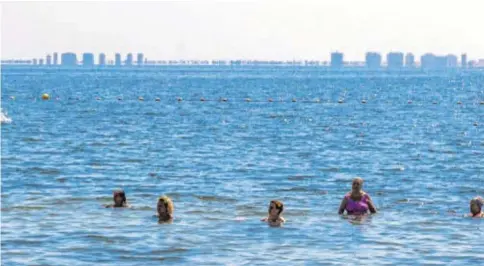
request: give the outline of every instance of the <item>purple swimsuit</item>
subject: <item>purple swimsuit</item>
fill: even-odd
[[[345,199],[347,200],[347,203],[345,207],[347,214],[352,215],[357,215],[366,214],[369,208],[368,209],[368,204],[369,198],[368,194],[364,194],[361,199],[360,201],[355,201],[351,198],[350,193],[349,193],[345,195]]]

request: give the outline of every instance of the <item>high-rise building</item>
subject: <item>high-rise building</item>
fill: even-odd
[[[403,57],[404,57],[403,53],[399,52],[391,52],[387,54],[387,67],[391,69],[399,69],[403,67]]]
[[[429,53],[425,54],[421,57],[421,65],[422,69],[429,70],[441,70],[451,68],[456,68],[458,64],[457,60],[457,56],[449,54],[450,55],[442,56],[437,56],[433,54]]]
[[[84,53],[83,56],[83,60],[82,58],[83,64],[83,66],[86,66],[90,67],[94,66],[94,55],[91,53]]]
[[[461,55],[461,67],[463,68],[467,68],[467,53],[466,55],[465,53]]]
[[[77,57],[75,53],[62,53],[61,56],[61,64],[64,66],[75,66],[78,64],[77,59]]]
[[[46,58],[46,64],[50,66],[52,62],[52,56],[51,55],[47,55]]]
[[[37,59],[34,58],[32,61],[33,66],[34,65],[37,65]]]
[[[449,68],[457,68],[458,66],[458,57],[456,55],[450,54],[446,56],[446,67]]]
[[[121,55],[118,53],[116,53],[115,56],[115,66],[119,66],[117,67],[121,66],[122,62],[121,64]]]
[[[105,66],[106,64],[106,55],[104,53],[100,53],[99,55],[99,59],[98,64],[100,66]]]
[[[421,58],[420,63],[421,61],[421,68],[425,70],[427,70],[435,68],[435,57],[436,57],[435,55],[430,53],[427,53],[421,56]]]
[[[366,67],[370,69],[379,69],[381,66],[381,56],[379,53],[373,52],[367,52],[365,57]]]
[[[138,53],[137,56],[137,63],[138,65],[142,65],[144,62],[143,57],[144,59],[144,55],[142,53]]]
[[[132,53],[128,53],[126,59],[125,65],[130,66],[134,65],[133,64],[133,57]]]
[[[39,65],[43,65],[44,63],[44,59],[39,59]]]
[[[334,68],[339,68],[343,67],[343,60],[344,56],[343,53],[336,52],[332,52],[334,53],[331,53],[331,67]]]
[[[58,53],[56,52],[54,53],[53,54],[53,65],[58,65]]]
[[[405,65],[407,68],[411,68],[415,67],[415,58],[413,54],[411,53],[407,53],[405,57]]]

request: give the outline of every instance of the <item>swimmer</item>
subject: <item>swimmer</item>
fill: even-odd
[[[338,213],[342,215],[346,209],[347,215],[360,215],[367,214],[369,210],[372,213],[376,213],[376,209],[369,195],[362,190],[363,184],[363,179],[356,177],[352,183],[352,190],[345,195],[340,205]]]
[[[174,208],[172,200],[168,197],[166,196],[162,196],[158,199],[157,206],[157,216],[159,220],[159,222],[170,222],[173,220],[173,216]]]
[[[282,225],[285,221],[285,220],[281,215],[284,209],[283,203],[279,201],[273,199],[270,203],[268,211],[268,217],[263,218],[261,221],[266,222],[271,226],[282,226]]]
[[[115,190],[113,193],[113,198],[114,204],[107,205],[104,207],[109,208],[128,207],[127,200],[125,194],[126,193],[122,190]]]
[[[482,211],[482,207],[484,204],[484,199],[480,197],[474,197],[470,202],[470,212],[469,216],[474,217],[483,218],[484,216],[484,212]]]

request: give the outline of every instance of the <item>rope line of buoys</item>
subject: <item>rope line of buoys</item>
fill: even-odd
[[[345,98],[340,98],[335,102],[331,100],[322,100],[319,98],[310,99],[304,98],[300,100],[294,97],[293,98],[285,99],[279,98],[279,100],[275,100],[274,98],[270,97],[265,100],[257,99],[253,99],[249,97],[243,98],[232,98],[220,97],[217,99],[211,99],[203,97],[196,99],[185,99],[181,97],[176,97],[176,102],[237,102],[270,103],[285,103],[289,102],[296,103],[320,103],[331,104],[336,103],[341,104],[358,102],[353,100],[349,100]],[[373,102],[382,102],[378,100],[373,101],[364,98],[358,101],[362,104],[365,104]],[[47,93],[43,93],[40,98],[43,100],[52,100],[52,97]],[[98,96],[93,98],[97,101],[108,100],[112,99],[107,97],[105,98]],[[414,101],[410,99],[405,103],[410,104],[420,103],[425,102],[423,101]],[[122,96],[117,96],[112,98],[118,101],[125,101],[125,100]],[[484,105],[484,100],[477,102],[472,102],[471,105]],[[434,105],[442,103],[434,100],[429,101],[425,101]],[[68,97],[67,100],[81,100],[81,98],[77,96],[78,97]],[[145,98],[142,96],[138,96],[136,101],[144,102]],[[464,105],[464,102],[459,100],[454,103],[457,105]],[[160,102],[163,100],[159,97],[155,97],[153,101]],[[17,100],[17,97],[11,96],[7,98],[11,100]],[[59,101],[61,98],[57,96],[55,100]],[[393,102],[385,101],[388,103],[395,103]],[[35,97],[31,99],[35,100]]]

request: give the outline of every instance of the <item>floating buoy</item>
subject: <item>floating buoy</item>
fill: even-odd
[[[43,100],[49,100],[50,98],[49,94],[45,93],[43,94],[41,95],[43,96],[41,96]]]
[[[181,97],[177,97],[177,101],[180,102],[182,101],[182,98]]]
[[[201,97],[200,100],[202,102],[206,101],[205,100],[205,98]]]
[[[118,102],[119,101],[122,101],[122,98],[121,97],[117,97]]]
[[[432,104],[434,104],[434,105],[438,103],[435,101],[433,101]]]
[[[315,100],[316,103],[320,103],[320,99],[318,98],[316,99]]]
[[[245,101],[247,102],[251,102],[251,99],[250,98],[246,98]]]
[[[481,100],[480,105],[484,105],[484,101],[482,101]]]
[[[344,100],[343,99],[339,99],[338,102],[338,103],[342,104],[340,103],[344,103]]]
[[[296,102],[297,101],[296,98],[292,98],[292,102]]]
[[[367,102],[367,101],[363,99],[361,102],[362,104],[366,104]]]
[[[11,101],[12,100],[15,100],[15,96],[10,96]]]
[[[96,101],[97,99],[98,101],[102,99],[100,97],[96,97]]]
[[[460,101],[458,101],[457,104],[460,105],[463,103]]]
[[[155,98],[155,100],[156,102],[160,102],[160,98],[156,97],[158,98]]]
[[[220,100],[224,102],[227,102],[227,98],[221,98]]]
[[[478,126],[478,123],[476,122],[475,121],[473,125],[475,126]]]
[[[139,101],[144,101],[144,98],[140,96],[138,98]]]
[[[412,104],[412,101],[410,100],[408,100],[408,104]]]
[[[268,102],[273,102],[273,100],[274,99],[270,98],[269,97]]]

